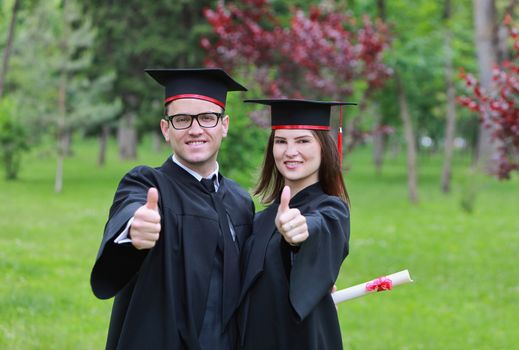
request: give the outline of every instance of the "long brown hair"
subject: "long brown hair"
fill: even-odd
[[[318,174],[319,182],[326,194],[339,197],[350,206],[349,197],[341,171],[338,150],[335,142],[328,131],[312,130],[313,135],[316,137],[321,147],[321,161]],[[284,186],[284,178],[277,168],[275,164],[273,153],[273,149],[275,130],[272,130],[265,153],[263,165],[258,183],[253,193],[256,195],[260,195],[262,203],[271,203],[277,198]]]

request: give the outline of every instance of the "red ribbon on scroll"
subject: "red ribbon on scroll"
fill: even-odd
[[[376,290],[377,292],[387,290],[391,290],[393,285],[393,284],[392,280],[384,276],[385,277],[380,277],[367,283],[366,284],[366,291],[374,291]]]

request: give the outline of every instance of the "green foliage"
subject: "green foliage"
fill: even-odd
[[[229,93],[227,99],[227,108],[226,112],[230,117],[230,123],[228,136],[223,141],[221,150],[218,156],[218,160],[222,173],[231,178],[241,183],[247,188],[251,188],[255,184],[256,174],[257,170],[263,159],[263,153],[269,136],[270,130],[263,129],[255,125],[248,116],[253,107],[242,102],[243,96],[237,93]]]
[[[145,68],[197,67],[203,65],[204,53],[199,44],[201,35],[210,31],[202,14],[202,9],[209,6],[212,2],[208,0],[186,1],[174,1],[162,0],[158,1],[130,0],[116,4],[102,0],[84,2],[86,13],[92,17],[98,32],[94,46],[94,65],[91,69],[97,72],[115,71],[114,89],[107,93],[111,99],[121,98],[123,102],[121,115],[130,112],[139,114],[139,129],[144,130],[155,130],[157,121],[163,113],[163,96],[160,86],[143,72]]]
[[[451,56],[455,72],[462,62],[467,62],[470,66],[475,63],[472,17],[472,2],[467,0],[451,2],[452,16],[451,21],[447,23],[442,19],[444,2],[434,2],[421,0],[413,2],[412,7],[408,1],[386,1],[387,20],[390,25],[395,39],[386,58],[388,63],[398,71],[405,87],[411,114],[414,120],[414,125],[418,135],[428,135],[438,142],[443,139],[446,110],[445,61]],[[393,84],[389,83],[384,92],[375,97],[381,98],[382,110],[384,114],[384,121],[392,125],[399,125],[398,116],[398,100],[395,94]],[[444,43],[445,30],[450,30],[452,34],[452,55],[447,52]],[[463,128],[459,128],[457,134],[471,140],[472,134]],[[358,4],[355,8],[368,9],[375,14],[374,5]]]
[[[74,109],[74,122],[70,126],[74,129],[78,129],[84,132],[88,132],[97,129],[104,124],[112,122],[122,109],[122,103],[120,98],[116,98],[111,101],[103,101],[107,93],[112,90],[115,78],[115,74],[112,72],[93,78],[86,78],[76,82],[74,87],[75,93],[70,96],[72,105]]]
[[[22,153],[30,148],[27,140],[28,134],[24,125],[17,117],[15,112],[16,108],[15,103],[11,100],[5,97],[0,100],[0,158],[3,162],[5,173],[5,178],[8,180],[12,180],[16,179],[19,171]]]
[[[40,2],[31,13],[23,13],[25,22],[18,32],[15,43],[10,72],[11,95],[19,101],[24,101],[20,103],[19,116],[31,127],[32,134],[38,138],[44,133],[55,131],[59,127],[69,131],[90,129],[114,119],[121,109],[121,103],[119,98],[110,99],[107,95],[112,91],[115,75],[113,71],[90,73],[93,66],[92,46],[97,33],[90,18],[84,16],[76,1],[68,0],[65,9],[55,2]],[[65,102],[65,116],[58,112],[58,105],[60,84],[64,84],[66,89]]]

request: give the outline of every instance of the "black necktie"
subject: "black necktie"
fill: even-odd
[[[210,180],[204,178],[200,181],[210,194],[219,218],[219,223],[223,244],[223,300],[222,307],[223,329],[225,329],[237,305],[241,286],[239,262],[239,254],[238,245],[233,240],[226,211],[222,201],[219,195],[215,191],[214,181],[217,176],[213,176]]]
[[[215,187],[214,182],[215,176],[214,176],[210,179],[206,178],[202,178],[201,181],[202,184],[205,188],[207,190],[211,193],[215,192]]]

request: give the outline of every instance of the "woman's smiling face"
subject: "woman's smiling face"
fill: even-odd
[[[321,162],[321,147],[319,141],[311,130],[301,129],[280,129],[275,131],[273,149],[273,154],[277,169],[285,177],[285,184],[294,189],[302,189],[319,181],[318,175]]]

